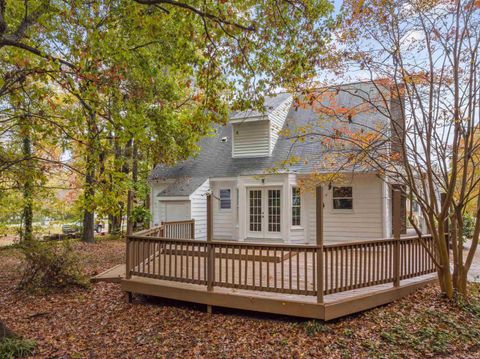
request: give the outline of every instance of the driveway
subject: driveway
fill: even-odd
[[[480,282],[480,249],[478,246],[477,248],[474,259],[471,266],[468,276],[470,281]],[[469,250],[471,242],[467,241],[464,246],[465,250],[464,251],[464,259],[465,259],[468,253],[468,248]]]
[[[18,241],[20,239],[16,236],[4,236],[0,237],[0,247],[2,247],[10,245]]]

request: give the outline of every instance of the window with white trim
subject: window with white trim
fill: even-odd
[[[339,187],[333,187],[333,209],[344,210],[349,210],[353,209],[353,190],[351,186],[343,186]]]
[[[300,188],[298,187],[292,187],[292,226],[300,226],[301,224],[301,201]]]
[[[220,201],[220,209],[230,209],[231,207],[231,190],[229,189],[220,189],[219,193]]]

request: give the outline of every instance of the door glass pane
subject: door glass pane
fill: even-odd
[[[251,232],[258,232],[262,231],[262,190],[249,190],[249,228]]]
[[[281,209],[280,198],[280,190],[268,190],[268,232],[280,232],[280,228],[281,222],[280,220],[281,216],[280,207]]]

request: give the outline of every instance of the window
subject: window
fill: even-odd
[[[419,210],[419,205],[417,201],[413,200],[412,201],[412,211],[414,212],[418,212]]]
[[[229,189],[220,189],[220,209],[230,209],[231,207],[231,190]]]
[[[301,224],[301,203],[300,188],[296,187],[292,187],[292,226],[300,226]]]
[[[333,209],[338,209],[342,210],[347,209],[353,209],[353,194],[352,187],[333,187]]]

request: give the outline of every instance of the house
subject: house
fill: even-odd
[[[365,165],[352,167],[342,166],[343,175],[327,182],[317,180],[338,169],[336,150],[348,152],[351,148],[319,142],[317,136],[327,129],[336,130],[337,125],[353,128],[383,128],[388,135],[385,148],[388,163],[398,158],[390,155],[397,142],[390,127],[399,125],[402,129],[402,116],[395,116],[390,124],[377,105],[373,111],[365,106],[365,96],[375,97],[379,89],[375,84],[355,83],[325,91],[327,99],[300,106],[291,95],[284,93],[266,99],[264,111],[233,112],[227,125],[216,128],[215,134],[200,141],[199,155],[172,167],[156,166],[150,176],[153,216],[152,227],[127,236],[125,263],[119,270],[126,276],[118,280],[129,301],[134,293],[205,304],[209,311],[216,306],[329,320],[391,302],[436,281],[435,240],[431,235],[402,237],[408,203],[399,190],[400,183],[392,183]],[[355,108],[346,112],[346,121],[325,110],[329,117],[319,116],[318,106],[328,106],[333,102],[338,109]],[[310,134],[299,141],[290,141],[287,133],[306,128]],[[401,102],[393,102],[387,98],[396,114],[401,114]],[[116,268],[96,277],[111,280]],[[284,167],[278,163],[291,158],[300,158]],[[388,96],[388,89],[380,89],[382,97]]]
[[[338,166],[327,163],[326,147],[319,145],[318,137],[308,136],[302,141],[293,142],[282,134],[305,128],[318,131],[318,127],[339,125],[342,121],[333,117],[323,123],[316,106],[296,106],[292,94],[282,93],[275,96],[266,98],[264,111],[248,111],[232,113],[227,124],[216,128],[214,135],[202,139],[199,145],[201,150],[198,155],[172,167],[158,165],[149,176],[154,227],[165,221],[195,220],[195,239],[206,239],[206,193],[211,192],[215,201],[213,208],[213,240],[224,240],[278,242],[295,244],[315,243],[316,232],[315,211],[315,195],[310,189],[300,186],[314,174],[336,171]],[[392,223],[391,186],[372,169],[361,168],[351,169],[342,169],[342,179],[324,186],[324,242],[329,243],[360,240],[388,238],[392,236]],[[364,108],[366,100],[382,89],[370,82],[362,82],[335,87],[329,100],[340,108]],[[378,111],[370,109],[356,111],[348,121],[352,127],[374,128],[380,126],[391,126],[388,119]],[[283,161],[292,157],[301,159],[284,168],[278,165]],[[397,111],[398,123],[402,123],[401,111]],[[389,96],[387,91],[381,95]]]

